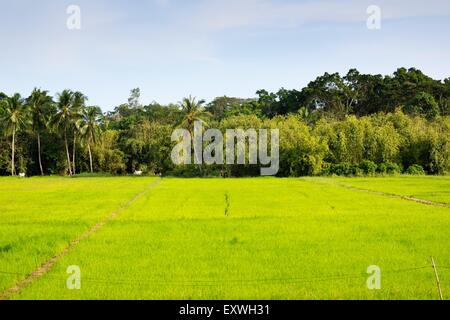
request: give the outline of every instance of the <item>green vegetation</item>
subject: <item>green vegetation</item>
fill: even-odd
[[[165,178],[98,231],[82,241],[49,272],[13,297],[19,299],[438,299],[437,291],[429,257],[434,256],[440,266],[449,266],[449,241],[450,217],[448,208],[421,204],[410,201],[348,189],[344,185],[414,196],[441,202],[450,202],[450,179],[443,177],[401,177],[383,178],[327,178],[187,179]],[[28,179],[0,178],[1,223],[0,228],[0,271],[10,272],[0,275],[0,293],[54,255],[75,238],[155,182],[154,178],[38,178]],[[369,291],[366,286],[366,268],[371,265],[379,265],[382,271],[382,290]],[[82,286],[81,290],[66,289],[67,266],[80,265]],[[450,289],[450,269],[439,268],[444,294]]]
[[[35,89],[26,100],[17,94],[8,97],[0,93],[0,175],[13,175],[24,172],[28,175],[53,174],[70,175],[89,172],[116,174],[130,174],[137,170],[149,174],[189,176],[255,176],[259,171],[254,166],[188,167],[175,167],[169,158],[173,145],[170,138],[175,128],[182,127],[192,130],[193,121],[201,119],[212,128],[226,129],[249,128],[280,128],[280,176],[333,175],[365,175],[406,173],[442,175],[450,172],[450,79],[434,80],[416,69],[400,68],[391,76],[361,74],[356,70],[350,70],[346,76],[325,73],[300,90],[281,89],[275,93],[259,90],[255,99],[219,97],[208,103],[191,97],[183,99],[179,104],[161,105],[155,102],[147,105],[140,104],[140,89],[133,89],[128,102],[105,114],[97,107],[89,106],[87,97],[83,93],[67,90],[57,94],[54,101],[46,91]]]
[[[422,199],[440,203],[445,203],[450,204],[450,177],[429,177],[425,180],[423,177],[407,176],[401,176],[403,177],[387,178],[364,178],[340,179],[343,183],[359,188],[377,191],[414,198]]]
[[[51,258],[92,225],[105,218],[135,195],[139,193],[149,184],[149,180],[142,180],[130,178],[81,178],[77,179],[61,178],[31,178],[26,181],[15,178],[0,178],[0,271],[11,271],[23,274],[28,274],[35,269],[43,262]],[[0,292],[14,283],[18,276],[7,276],[0,274]]]

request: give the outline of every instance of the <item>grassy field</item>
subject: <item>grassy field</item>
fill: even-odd
[[[24,278],[95,224],[121,208],[120,214],[101,229],[79,243],[48,272],[14,295],[13,299],[438,299],[430,255],[436,258],[445,296],[450,297],[450,269],[440,266],[450,266],[450,209],[348,189],[341,184],[417,197],[439,202],[450,202],[450,180],[446,178],[423,177],[417,178],[399,177],[381,179],[326,179],[322,178],[288,179],[263,178],[254,179],[164,179],[155,185],[156,178],[39,178],[20,180],[8,178],[0,178],[0,293]],[[382,289],[373,291],[366,288],[367,269],[371,264],[380,266],[382,273]],[[82,290],[67,290],[67,266],[80,265]],[[140,198],[130,201],[140,194]]]
[[[450,177],[431,177],[405,176],[400,178],[358,178],[356,179],[342,178],[338,179],[345,184],[360,188],[404,196],[437,202],[450,204]]]

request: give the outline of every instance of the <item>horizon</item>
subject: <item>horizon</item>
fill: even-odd
[[[151,0],[130,4],[122,0],[89,2],[85,0],[76,1],[80,11],[80,29],[70,30],[66,23],[74,14],[67,9],[73,2],[44,0],[38,3],[24,0],[3,4],[3,12],[7,13],[0,21],[0,35],[8,45],[0,52],[2,76],[0,80],[0,91],[10,95],[17,92],[26,97],[35,87],[47,90],[53,95],[67,88],[82,92],[89,97],[89,104],[100,106],[105,113],[126,102],[131,89],[140,87],[142,104],[157,102],[164,105],[178,102],[182,97],[190,95],[209,101],[221,96],[253,98],[257,90],[300,89],[325,72],[345,74],[349,69],[356,68],[362,73],[390,75],[399,67],[414,68],[437,80],[448,78],[450,74],[450,44],[444,41],[450,30],[450,2],[440,0],[432,0],[424,4],[419,1],[376,1],[381,10],[381,29],[372,30],[367,27],[368,7],[374,2],[348,0],[337,3],[327,0],[317,2],[284,0],[213,1],[200,0],[187,3],[174,0]]]

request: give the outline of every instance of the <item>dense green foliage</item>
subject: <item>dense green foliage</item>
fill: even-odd
[[[75,174],[83,172],[99,172],[115,174],[128,174],[138,170],[150,174],[170,174],[186,176],[250,176],[259,174],[258,168],[250,165],[243,166],[175,167],[169,158],[172,149],[171,134],[175,128],[183,127],[192,132],[193,122],[201,119],[208,127],[224,130],[238,128],[275,128],[280,130],[280,176],[295,176],[328,174],[355,175],[389,174],[402,172],[418,174],[420,166],[427,174],[445,174],[450,172],[450,78],[443,81],[434,80],[418,70],[401,68],[391,76],[361,74],[356,70],[351,70],[343,77],[338,74],[326,74],[311,82],[301,90],[282,89],[275,93],[259,90],[256,99],[218,97],[208,104],[190,97],[177,104],[164,106],[157,103],[142,105],[140,101],[140,89],[133,89],[128,102],[105,114],[97,107],[87,106],[87,98],[82,93],[65,90],[52,99],[46,91],[36,90],[25,100],[17,94],[9,97],[0,93],[0,175],[23,173],[30,175],[43,174]]]

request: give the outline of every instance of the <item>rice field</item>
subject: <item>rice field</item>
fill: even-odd
[[[104,178],[65,178],[54,177],[24,179],[0,178],[0,294],[5,299],[201,299],[439,299],[429,256],[435,257],[445,297],[450,298],[450,208],[423,204],[388,196],[392,194],[411,196],[441,203],[450,203],[450,179],[446,177],[408,177],[340,179],[330,178],[280,179],[275,178],[219,179],[132,178],[128,177]],[[369,290],[367,268],[373,264],[381,268],[381,290]],[[71,290],[67,285],[69,266],[79,266],[81,288]],[[52,258],[56,257],[51,265],[38,275],[30,276]],[[387,196],[346,188],[348,187],[386,192]]]

